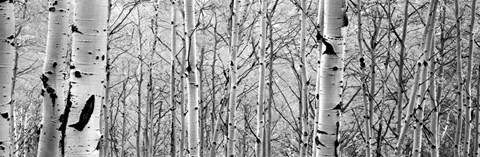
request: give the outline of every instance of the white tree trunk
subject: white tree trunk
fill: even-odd
[[[340,122],[339,120],[342,106],[341,97],[343,85],[343,58],[345,51],[345,45],[346,45],[344,37],[346,34],[346,0],[325,0],[325,22],[324,35],[321,39],[325,46],[322,56],[321,69],[319,69],[320,75],[319,107],[318,111],[319,123],[316,130],[317,134],[315,138],[317,153],[316,157],[331,156],[339,156],[339,132]]]
[[[100,110],[104,94],[104,82],[106,79],[106,66],[107,36],[108,1],[88,0],[76,0],[74,4],[74,18],[72,28],[73,33],[72,48],[72,60],[70,66],[71,72],[71,76],[69,80],[69,89],[67,97],[67,103],[65,107],[65,111],[60,119],[63,120],[61,128],[64,133],[61,140],[65,140],[65,144],[61,146],[64,152],[64,156],[74,157],[77,156],[99,156],[100,142],[102,137],[100,130]]]
[[[236,128],[235,123],[235,115],[236,99],[237,77],[237,52],[238,48],[239,26],[240,24],[238,18],[240,0],[234,0],[233,6],[232,17],[232,33],[230,47],[231,54],[230,69],[230,93],[229,104],[227,112],[229,117],[228,118],[228,125],[227,142],[228,140],[227,149],[227,156],[231,157],[235,155],[235,142],[236,144],[235,131]]]
[[[261,42],[259,54],[259,67],[260,65],[259,71],[260,75],[259,76],[259,87],[258,91],[257,112],[257,125],[256,129],[257,134],[256,145],[256,157],[261,157],[262,153],[262,146],[264,142],[263,140],[264,134],[264,120],[265,114],[264,105],[265,83],[265,55],[267,38],[266,37],[266,20],[267,4],[266,0],[262,0],[261,3],[261,12],[260,10],[261,16]]]
[[[306,40],[306,34],[307,28],[306,30],[307,19],[306,15],[308,11],[307,10],[307,4],[305,0],[301,0],[301,14],[300,39],[300,50],[299,54],[300,58],[301,78],[301,100],[300,109],[301,132],[300,153],[299,157],[305,157],[307,152],[308,142],[308,132],[309,132],[307,128],[308,122],[308,90],[307,76],[306,61],[306,54],[305,49],[307,41]]]
[[[12,151],[11,147],[10,134],[11,125],[10,118],[13,113],[11,113],[11,98],[12,82],[14,66],[15,51],[14,45],[15,21],[13,0],[5,0],[0,2],[0,75],[0,131],[0,156],[11,156]]]
[[[61,154],[60,149],[60,141],[61,131],[57,129],[60,127],[61,123],[59,120],[61,114],[65,107],[63,92],[63,76],[65,64],[65,57],[67,53],[70,31],[68,28],[68,21],[69,5],[68,0],[58,0],[53,2],[49,1],[49,11],[48,32],[46,49],[46,53],[41,81],[43,82],[43,88],[42,92],[43,98],[43,104],[41,128],[40,138],[39,140],[37,156],[42,157],[47,157],[58,156]]]
[[[200,133],[199,130],[199,123],[198,116],[199,112],[198,95],[197,71],[196,64],[196,39],[194,23],[194,16],[194,7],[193,0],[186,0],[184,4],[185,10],[185,26],[186,42],[187,60],[186,71],[188,78],[188,88],[189,92],[188,97],[188,106],[187,110],[188,124],[188,147],[189,156],[195,157],[200,155],[199,147],[200,147],[198,138]]]

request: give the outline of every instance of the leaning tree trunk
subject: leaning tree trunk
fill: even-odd
[[[397,94],[398,92],[397,103],[397,125],[396,127],[397,131],[397,135],[401,135],[402,119],[403,98],[406,91],[405,90],[403,78],[403,72],[405,56],[405,51],[406,47],[405,43],[406,39],[407,31],[408,24],[407,26],[408,16],[409,18],[408,10],[409,0],[405,0],[404,5],[403,23],[402,36],[400,54],[399,64],[398,81],[399,88]]]
[[[473,126],[471,119],[471,113],[473,112],[472,108],[473,108],[472,100],[473,96],[471,92],[472,69],[473,55],[474,46],[473,43],[474,41],[473,34],[475,22],[476,0],[472,0],[470,25],[469,32],[469,48],[468,53],[467,72],[467,76],[465,84],[466,96],[465,115],[465,131],[464,144],[464,148],[465,148],[463,156],[469,156],[471,155],[469,154],[474,152],[470,152],[470,142],[472,139],[470,133],[471,135],[471,126]]]
[[[306,23],[307,5],[305,0],[301,0],[301,11],[300,42],[300,52],[299,56],[300,56],[301,79],[301,86],[300,84],[301,90],[301,95],[300,112],[299,116],[300,116],[301,131],[300,144],[300,157],[305,157],[307,152],[308,142],[308,132],[307,128],[308,112],[308,102],[307,104],[308,98],[308,85],[307,81],[306,58],[306,54],[305,50],[306,44]]]
[[[40,138],[38,146],[37,156],[42,157],[46,157],[59,156],[61,153],[59,148],[61,131],[57,129],[61,126],[61,121],[58,120],[65,106],[63,94],[63,76],[65,64],[65,57],[67,53],[68,40],[70,35],[68,27],[68,15],[69,11],[68,4],[68,0],[58,0],[54,2],[49,2],[49,11],[48,32],[46,50],[46,55],[44,63],[43,72],[41,79],[43,83],[43,88],[42,92],[43,98],[43,106]]]
[[[261,157],[262,151],[262,146],[264,142],[263,140],[264,134],[264,119],[265,115],[264,104],[265,82],[265,55],[267,38],[266,37],[266,20],[267,4],[266,0],[262,0],[261,3],[261,9],[260,13],[261,19],[261,42],[259,54],[259,67],[260,65],[259,71],[260,75],[259,76],[259,83],[257,107],[257,112],[256,141],[256,146],[255,144],[256,150],[256,157]]]
[[[103,83],[106,79],[106,75],[105,70],[106,66],[107,36],[108,1],[86,0],[76,0],[74,4],[74,22],[72,26],[73,35],[72,46],[72,60],[70,65],[71,73],[69,80],[69,88],[65,110],[61,118],[63,121],[60,128],[64,133],[61,140],[65,140],[65,144],[61,145],[62,155],[69,156],[99,156],[99,142],[101,141],[100,122],[100,110],[105,89]]]
[[[200,155],[199,147],[200,147],[198,138],[200,133],[198,124],[199,122],[198,117],[199,113],[198,98],[198,92],[196,61],[196,39],[194,23],[194,7],[193,0],[186,0],[184,4],[185,10],[185,26],[186,42],[187,60],[186,71],[188,78],[188,88],[189,92],[188,97],[188,106],[187,110],[188,124],[188,148],[189,156],[195,157]]]
[[[12,82],[14,66],[15,50],[14,45],[15,21],[13,0],[4,0],[0,2],[0,75],[0,86],[3,88],[0,88],[0,148],[2,148],[0,151],[0,156],[11,156],[12,151],[11,146],[10,134],[11,124],[9,115],[13,114],[11,111],[11,98]]]
[[[347,8],[345,0],[325,0],[325,22],[324,35],[319,36],[325,46],[322,56],[321,69],[318,69],[320,73],[319,110],[318,108],[319,123],[316,130],[318,135],[315,138],[317,149],[317,157],[330,156],[339,156],[339,138],[340,120],[339,122],[342,106],[341,95],[343,87],[343,58],[345,51],[345,45],[346,45],[344,37],[346,34],[346,28],[348,21],[346,14]]]
[[[235,121],[236,96],[237,80],[237,61],[236,63],[237,57],[238,43],[239,31],[239,27],[240,23],[238,21],[238,17],[240,0],[234,0],[233,4],[232,17],[232,33],[230,47],[231,54],[230,69],[230,93],[228,111],[227,109],[228,118],[227,149],[227,156],[235,156],[235,141],[236,143],[235,134],[235,128],[236,130]]]

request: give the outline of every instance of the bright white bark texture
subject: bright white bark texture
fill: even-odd
[[[237,73],[237,61],[236,63],[237,57],[238,44],[239,30],[239,26],[240,24],[238,18],[240,0],[234,0],[233,6],[232,17],[232,32],[230,49],[231,53],[230,70],[230,93],[229,104],[227,112],[228,116],[228,125],[227,142],[228,140],[227,149],[227,156],[231,157],[235,155],[235,127],[236,129],[235,122],[235,111],[236,103]]]
[[[315,139],[317,150],[317,157],[330,156],[339,156],[339,137],[340,117],[342,105],[341,101],[343,84],[343,58],[345,51],[345,45],[346,45],[344,37],[346,33],[346,27],[348,23],[348,20],[346,16],[346,0],[325,0],[325,21],[324,36],[320,36],[322,41],[325,46],[322,56],[321,69],[319,69],[320,75],[319,107],[318,111],[319,123],[316,130],[317,134]]]
[[[176,132],[177,126],[178,124],[176,123],[177,119],[177,114],[175,96],[175,69],[177,48],[176,39],[176,13],[177,13],[175,5],[176,5],[176,1],[172,0],[171,3],[171,21],[171,41],[171,56],[170,60],[171,64],[170,69],[170,102],[172,106],[172,121],[171,144],[171,155],[172,157],[176,157],[177,156],[176,151],[176,147],[177,137]]]
[[[43,72],[41,79],[43,83],[43,88],[42,92],[43,98],[43,106],[40,138],[38,148],[37,156],[42,157],[47,157],[58,156],[61,154],[59,144],[60,146],[60,141],[61,131],[57,129],[60,127],[61,123],[59,119],[65,106],[63,94],[63,76],[65,64],[65,57],[67,53],[69,37],[70,33],[68,28],[68,19],[69,7],[68,0],[49,1],[49,11],[48,32],[46,50],[46,55],[44,63]]]
[[[324,22],[324,0],[319,0],[318,3],[318,8],[317,25],[316,27],[317,35],[319,35],[323,34],[324,25],[323,20]],[[317,68],[320,69],[321,67],[321,63],[322,49],[323,45],[320,38],[317,38],[316,40],[317,48]],[[316,80],[315,99],[318,103],[319,98],[320,84],[320,73],[317,73]],[[317,148],[316,143],[313,139],[312,146],[312,157],[316,157],[316,152]],[[317,106],[314,111],[315,115],[314,123],[314,127],[318,125],[318,117],[317,113],[318,109]],[[313,136],[311,137],[316,137],[318,132],[314,131],[313,132]]]
[[[300,39],[300,50],[299,54],[300,58],[301,80],[301,98],[300,111],[301,131],[300,154],[299,156],[302,157],[306,156],[306,153],[308,145],[308,133],[307,129],[308,111],[308,89],[307,79],[306,60],[306,54],[305,50],[306,44],[306,25],[307,21],[306,17],[307,9],[307,5],[305,0],[301,0],[301,16]]]
[[[265,114],[264,105],[265,83],[265,55],[267,38],[266,35],[266,20],[267,4],[266,0],[262,0],[261,3],[261,12],[260,10],[261,18],[261,42],[259,54],[259,67],[260,65],[259,71],[260,75],[259,78],[259,83],[257,107],[257,128],[256,152],[256,156],[259,157],[262,155],[262,149],[264,133],[264,120]]]
[[[12,81],[13,74],[15,53],[13,40],[14,42],[15,22],[14,9],[13,0],[1,0],[0,3],[0,75],[0,116],[0,156],[11,156],[10,141],[10,128],[13,127],[10,122],[11,108],[10,103],[11,99]]]
[[[106,79],[106,69],[107,33],[108,7],[108,1],[88,0],[75,0],[73,25],[71,27],[73,33],[72,48],[72,60],[70,66],[69,91],[68,89],[67,100],[64,112],[60,119],[63,120],[61,127],[62,135],[61,140],[64,140],[64,145],[61,145],[62,151],[62,155],[71,157],[82,156],[90,156],[92,157],[99,156],[100,142],[102,138],[100,128],[100,111],[105,90],[104,83]]]
[[[471,15],[469,31],[469,47],[468,54],[466,84],[465,83],[466,97],[466,101],[465,108],[466,106],[465,115],[465,127],[464,148],[465,148],[463,156],[473,156],[470,151],[470,141],[472,140],[471,131],[473,129],[473,125],[472,121],[471,114],[473,111],[474,105],[473,107],[472,100],[473,96],[471,90],[472,77],[473,65],[472,67],[473,59],[473,52],[474,48],[473,41],[474,43],[473,33],[470,33],[474,31],[475,20],[476,4],[476,0],[472,0],[471,8]]]
[[[193,0],[186,0],[184,4],[185,10],[185,26],[186,42],[187,60],[186,71],[188,78],[188,91],[189,89],[188,100],[187,114],[188,120],[188,148],[189,156],[193,157],[200,156],[199,146],[199,123],[198,116],[199,112],[198,95],[197,71],[196,64],[196,39],[194,23],[194,7]]]

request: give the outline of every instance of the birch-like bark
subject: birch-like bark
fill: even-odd
[[[266,0],[262,0],[261,3],[261,8],[260,13],[261,18],[260,23],[261,21],[261,43],[259,53],[259,74],[260,72],[259,79],[258,99],[257,104],[257,121],[256,132],[257,136],[255,148],[256,157],[261,157],[262,155],[262,146],[264,142],[263,140],[264,134],[264,119],[265,115],[264,104],[265,82],[265,55],[267,38],[266,33],[266,22],[267,2]]]
[[[215,96],[216,92],[215,87],[216,83],[215,82],[215,69],[217,53],[218,39],[216,32],[217,32],[217,25],[218,27],[217,16],[215,12],[214,13],[214,17],[215,21],[213,34],[214,38],[214,40],[213,59],[211,68],[212,82],[212,91],[211,96],[212,94],[212,100],[211,125],[212,129],[211,133],[212,140],[211,138],[210,153],[210,157],[215,157],[216,154],[217,142],[218,135],[220,131],[219,130],[220,121],[218,121],[222,118],[217,118],[216,109],[216,105]],[[220,108],[219,113],[223,112],[222,111],[224,106],[220,104],[221,106],[221,110]],[[221,117],[221,113],[220,115],[217,117]]]
[[[454,0],[455,5],[455,9],[456,27],[456,32],[457,30],[455,41],[456,39],[456,50],[455,48],[456,53],[457,69],[456,67],[457,73],[457,82],[458,80],[457,89],[457,94],[458,96],[456,98],[458,102],[457,103],[458,107],[457,114],[457,124],[455,129],[454,148],[454,157],[459,157],[461,152],[460,143],[462,127],[463,119],[462,121],[463,100],[463,83],[462,62],[461,41],[461,28],[460,22],[461,18],[459,13],[460,11],[459,4],[458,0]]]
[[[268,103],[265,107],[265,111],[267,112],[265,118],[265,129],[264,133],[265,137],[264,136],[263,155],[265,157],[270,157],[272,153],[271,152],[271,146],[272,148],[271,141],[271,137],[272,131],[271,126],[272,114],[273,96],[274,96],[273,91],[273,74],[274,70],[273,68],[274,58],[275,56],[273,46],[274,45],[273,40],[273,36],[272,17],[270,16],[266,19],[268,19],[269,33],[270,48],[269,65],[268,70],[269,68],[268,89],[268,95],[269,93]],[[274,8],[275,6],[277,4],[274,4]],[[273,12],[272,14],[269,15],[273,15]]]
[[[172,0],[171,3],[171,39],[172,37],[171,42],[170,71],[170,104],[172,105],[171,118],[172,123],[171,140],[171,152],[170,152],[172,157],[176,157],[177,155],[176,141],[177,141],[176,129],[177,125],[176,123],[177,119],[177,113],[176,109],[177,107],[175,99],[175,90],[176,92],[175,85],[175,69],[177,48],[176,39],[176,13],[177,15],[175,4],[176,6],[176,0]]]
[[[479,129],[479,123],[480,119],[479,116],[480,98],[480,77],[477,77],[477,93],[476,97],[477,101],[474,111],[475,109],[475,117],[473,139],[473,150],[472,154],[474,154],[473,157],[478,156],[480,153],[478,152],[479,150]],[[480,67],[478,64],[477,67],[478,69],[477,74],[480,74]]]
[[[204,112],[205,108],[203,100],[203,85],[202,81],[203,75],[203,70],[204,58],[205,50],[203,46],[200,51],[199,62],[197,65],[198,73],[198,87],[199,93],[198,91],[199,109],[199,149],[200,153],[199,156],[202,157],[203,157],[204,147],[204,142],[205,144],[204,138],[205,140],[204,132],[205,128],[205,117]]]
[[[198,94],[197,71],[196,64],[196,39],[194,23],[194,7],[193,0],[186,0],[184,4],[185,10],[185,23],[186,45],[187,59],[186,72],[188,79],[188,106],[187,110],[188,124],[188,150],[189,156],[193,157],[200,156],[199,146],[199,122],[198,117],[199,113]]]
[[[397,131],[397,135],[401,135],[402,121],[402,117],[403,99],[403,95],[404,95],[406,91],[404,85],[403,76],[403,72],[405,56],[405,50],[406,46],[405,44],[407,32],[408,20],[409,16],[408,12],[408,8],[409,0],[405,0],[404,6],[403,23],[401,46],[399,64],[398,82],[399,88],[397,100],[397,128],[396,126]]]
[[[61,140],[65,140],[65,144],[61,146],[64,156],[74,157],[77,156],[99,156],[101,136],[100,127],[100,110],[104,93],[104,82],[106,79],[106,64],[107,38],[108,1],[86,0],[76,0],[74,4],[74,22],[71,27],[73,32],[72,49],[72,61],[70,65],[71,72],[69,80],[69,90],[67,96],[65,111],[61,117],[63,121],[60,128],[63,131]]]
[[[9,115],[13,114],[11,109],[12,107],[10,103],[11,101],[12,80],[14,73],[13,74],[14,67],[15,49],[14,45],[15,21],[13,0],[5,0],[0,2],[0,75],[1,73],[0,80],[0,99],[0,147],[4,149],[0,149],[0,156],[11,156],[12,151],[11,145],[13,141],[10,140],[10,130],[13,126],[11,124],[11,120]]]
[[[319,123],[316,130],[318,135],[315,138],[317,149],[317,157],[332,156],[339,156],[339,141],[340,117],[342,106],[341,96],[343,87],[343,71],[344,67],[343,62],[343,58],[345,51],[345,42],[346,28],[348,21],[346,14],[347,7],[345,0],[325,0],[325,22],[324,35],[320,37],[325,46],[322,56],[321,69],[319,69],[320,75],[319,107],[318,111]]]
[[[318,3],[317,23],[316,27],[317,35],[321,35],[323,34],[324,24],[324,0],[319,0]],[[316,78],[315,99],[316,103],[314,111],[314,117],[315,115],[314,122],[314,129],[316,125],[317,127],[318,125],[318,118],[319,120],[318,111],[319,94],[320,88],[320,73],[318,72],[317,71]],[[316,39],[317,49],[317,69],[321,69],[321,60],[323,43],[322,43],[321,39]],[[316,147],[316,143],[313,139],[312,144],[312,157],[316,157],[316,151],[317,151]],[[314,138],[317,136],[317,132],[313,130],[313,134],[312,137]],[[360,31],[359,29],[359,33],[360,35]]]
[[[467,70],[465,86],[466,95],[465,114],[465,133],[464,142],[463,140],[465,150],[462,156],[466,156],[465,157],[473,155],[474,154],[470,154],[470,141],[472,140],[471,131],[471,127],[473,124],[471,120],[471,113],[473,112],[472,108],[473,108],[472,100],[473,96],[471,92],[472,69],[473,58],[474,44],[473,46],[474,39],[473,34],[475,22],[476,2],[476,0],[472,0],[470,25],[468,33],[469,39],[469,45],[467,66]]]
[[[42,95],[43,95],[42,118],[40,129],[41,129],[37,155],[39,157],[45,157],[60,156],[61,153],[60,148],[60,141],[61,131],[57,129],[60,127],[61,123],[59,119],[65,107],[63,88],[65,61],[65,57],[67,53],[69,37],[70,34],[68,24],[69,4],[67,0],[58,0],[54,2],[49,2],[49,18],[48,25],[47,46],[46,53],[41,80],[43,84]]]
[[[228,116],[228,122],[227,145],[227,156],[231,157],[235,156],[235,145],[236,141],[235,134],[236,127],[235,122],[235,115],[236,101],[237,95],[236,97],[237,79],[237,52],[239,44],[238,42],[239,36],[239,26],[240,24],[238,18],[240,0],[234,0],[233,4],[232,17],[232,33],[230,47],[231,54],[230,67],[230,90],[229,103],[227,112]]]
[[[300,35],[300,52],[299,54],[300,58],[301,80],[301,86],[300,84],[301,90],[301,103],[299,108],[300,108],[299,112],[300,112],[299,116],[300,116],[299,120],[301,121],[301,132],[300,153],[299,157],[305,157],[308,145],[308,132],[307,128],[308,112],[308,102],[307,104],[308,98],[307,99],[308,93],[307,72],[306,67],[306,54],[305,50],[306,44],[306,26],[307,20],[306,22],[307,5],[305,0],[301,0],[301,4]]]
[[[422,45],[422,51],[423,49],[422,57],[420,61],[422,64],[421,70],[420,91],[416,95],[418,100],[416,109],[414,111],[416,115],[415,117],[416,119],[415,121],[413,141],[413,150],[412,157],[420,157],[422,150],[422,137],[424,126],[424,111],[426,101],[425,101],[427,93],[427,85],[429,77],[433,78],[433,76],[428,76],[428,68],[429,68],[428,64],[433,64],[433,60],[431,60],[433,39],[434,24],[436,15],[436,9],[438,1],[436,0],[431,0],[430,2],[429,11],[427,17],[427,24],[424,30],[424,42]]]

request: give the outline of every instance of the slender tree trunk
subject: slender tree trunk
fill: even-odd
[[[198,91],[199,107],[199,120],[200,118],[199,125],[199,149],[200,153],[199,156],[202,157],[203,157],[204,147],[204,143],[205,136],[204,138],[205,124],[205,117],[204,115],[205,107],[203,99],[203,85],[202,81],[203,75],[204,53],[205,53],[204,47],[202,47],[201,50],[199,61],[198,66],[197,64],[198,74],[198,87],[199,93]]]
[[[456,53],[457,69],[456,67],[457,73],[457,79],[458,83],[457,88],[457,92],[458,96],[456,97],[457,101],[458,109],[457,123],[455,132],[454,145],[455,143],[454,152],[454,157],[459,157],[461,152],[460,143],[462,127],[462,122],[463,122],[462,118],[463,98],[463,91],[462,62],[461,41],[461,31],[460,26],[461,28],[460,18],[461,18],[459,13],[460,11],[459,4],[458,0],[454,0],[455,5],[455,9],[456,27],[457,34],[456,35],[456,50],[455,48]]]
[[[65,107],[63,92],[63,76],[65,65],[65,57],[67,53],[69,37],[70,33],[68,29],[68,17],[69,9],[67,0],[59,0],[54,3],[49,1],[49,15],[47,45],[46,55],[41,80],[43,84],[42,94],[43,96],[43,106],[40,138],[38,146],[37,156],[42,157],[60,156],[60,137],[61,133],[58,129],[62,123],[58,119],[60,118],[61,114]]]
[[[318,9],[317,24],[316,28],[317,34],[321,36],[323,34],[324,24],[324,0],[319,0],[318,3]],[[319,95],[320,87],[320,72],[317,72],[316,81],[315,97],[316,103],[314,111],[314,117],[315,115],[314,122],[314,130],[317,125],[318,127],[318,119],[319,121],[318,110]],[[317,69],[321,69],[321,61],[322,51],[323,45],[321,39],[317,39],[316,43],[317,45]],[[317,148],[315,140],[313,140],[312,143],[312,157],[316,157],[317,153],[316,155]],[[313,136],[311,137],[315,138],[317,135],[317,131],[313,130]],[[359,28],[359,33],[357,34],[360,34],[360,30]]]
[[[63,135],[61,140],[65,140],[65,145],[60,145],[65,156],[99,156],[101,136],[100,127],[100,111],[105,88],[103,83],[106,79],[106,63],[107,39],[108,1],[86,0],[75,0],[74,18],[74,22],[72,26],[73,35],[72,50],[72,61],[70,66],[71,74],[69,80],[69,88],[65,110],[61,119],[63,120],[61,127]]]
[[[265,111],[267,112],[265,118],[265,129],[264,133],[265,137],[264,136],[263,156],[266,157],[271,157],[272,154],[271,149],[272,145],[271,144],[271,137],[272,131],[271,127],[272,113],[271,107],[273,106],[273,95],[274,97],[273,88],[273,71],[274,73],[273,67],[275,54],[274,53],[273,44],[274,46],[273,39],[273,32],[272,19],[273,17],[269,16],[271,17],[267,17],[268,21],[269,31],[270,51],[269,62],[269,68],[268,66],[269,71],[268,90],[269,97],[268,99],[268,103],[266,106]],[[273,15],[273,8],[272,10],[272,14],[269,15]],[[274,4],[274,8],[275,6],[277,4]]]
[[[399,67],[398,82],[399,88],[397,100],[397,124],[396,131],[397,129],[397,134],[399,137],[401,133],[402,123],[402,115],[403,101],[403,97],[406,91],[404,87],[403,70],[404,67],[405,53],[406,44],[405,43],[406,39],[409,14],[408,13],[408,8],[409,0],[405,0],[404,7],[404,13],[403,26],[402,35],[401,46],[399,63]]]
[[[122,134],[121,141],[121,157],[125,157],[125,151],[126,133],[126,127],[127,123],[126,121],[127,117],[126,111],[127,113],[127,93],[128,77],[130,77],[129,74],[127,74],[126,79],[122,84],[122,89],[123,93],[122,98],[122,103],[123,107],[122,114],[122,131],[121,136]],[[127,66],[128,68],[126,69],[129,69],[129,66]]]
[[[469,32],[468,37],[469,35],[469,45],[468,56],[467,69],[467,73],[465,85],[466,95],[465,116],[465,131],[464,144],[464,148],[465,148],[463,156],[467,157],[472,155],[470,151],[470,141],[472,140],[471,131],[471,126],[473,125],[471,119],[471,113],[473,112],[472,108],[474,107],[472,103],[472,100],[473,96],[471,92],[472,68],[474,46],[473,43],[474,41],[473,34],[475,22],[476,2],[476,0],[472,0],[471,11],[471,15]]]
[[[320,74],[319,109],[318,108],[319,123],[316,129],[317,135],[315,138],[317,149],[316,153],[318,157],[329,156],[339,156],[339,138],[340,120],[339,122],[342,106],[341,97],[343,86],[343,58],[345,51],[345,41],[344,36],[346,35],[347,17],[346,13],[347,9],[346,2],[345,0],[325,0],[325,29],[324,27],[325,34],[319,37],[325,46],[322,56],[321,69],[319,69]]]
[[[413,141],[413,152],[412,157],[420,157],[422,150],[422,137],[424,126],[424,110],[426,101],[425,101],[427,93],[427,85],[429,77],[433,78],[434,75],[428,76],[428,68],[429,68],[428,64],[433,64],[433,60],[431,60],[432,52],[433,52],[432,48],[433,40],[434,25],[436,13],[437,0],[431,0],[428,14],[427,19],[427,24],[424,31],[424,42],[422,46],[423,53],[422,58],[420,61],[422,64],[420,73],[421,73],[420,87],[420,91],[417,95],[418,100],[416,109],[414,111],[416,115],[415,117],[416,119],[415,121]]]
[[[259,74],[260,72],[259,79],[258,99],[257,104],[257,121],[256,134],[257,132],[256,141],[256,146],[255,144],[256,150],[256,157],[262,157],[262,146],[264,142],[263,140],[264,134],[264,119],[265,115],[264,104],[265,82],[265,55],[267,38],[266,35],[266,22],[267,4],[266,0],[262,0],[261,3],[261,9],[260,13],[261,19],[261,42],[259,54]]]
[[[211,74],[212,76],[212,94],[211,92],[212,98],[212,103],[211,122],[212,132],[210,133],[212,133],[211,137],[212,137],[211,141],[210,150],[210,157],[215,157],[217,144],[216,140],[217,140],[219,129],[218,125],[220,124],[220,118],[216,119],[217,115],[215,111],[216,110],[215,93],[216,95],[215,84],[215,68],[216,62],[218,41],[216,31],[217,33],[217,25],[218,25],[216,13],[214,11],[214,15],[215,21],[213,34],[214,38],[213,59],[211,68],[212,70]],[[221,112],[223,108],[224,107],[222,105],[220,110],[218,111]],[[219,114],[219,117],[221,117],[221,114]]]
[[[172,123],[171,140],[171,152],[170,152],[172,157],[176,157],[177,155],[176,143],[177,137],[176,133],[177,125],[176,123],[177,119],[176,117],[177,113],[176,109],[177,107],[175,99],[175,63],[177,50],[176,37],[176,15],[177,13],[175,5],[176,5],[176,0],[172,0],[171,3],[171,19],[172,17],[171,26],[171,56],[170,60],[171,64],[170,69],[170,104],[172,105],[172,109],[171,113],[172,119],[171,118]]]
[[[479,152],[478,153],[479,147],[479,126],[479,117],[480,97],[480,77],[477,77],[477,93],[476,100],[477,100],[475,108],[475,119],[474,126],[473,147],[473,151],[471,157],[475,157],[478,156]],[[477,67],[478,69],[477,74],[480,74],[480,65],[476,65],[479,67]]]
[[[299,56],[300,56],[301,79],[301,101],[300,108],[299,113],[300,111],[300,116],[299,120],[301,121],[301,138],[300,147],[300,157],[305,157],[307,152],[308,142],[308,132],[307,128],[308,114],[308,85],[307,81],[306,58],[306,54],[305,50],[306,44],[306,21],[307,5],[305,0],[301,0],[301,14],[300,39],[300,52]]]
[[[235,142],[236,144],[235,132],[236,128],[235,123],[235,117],[236,99],[237,77],[237,52],[239,45],[238,41],[239,37],[239,26],[240,24],[238,18],[240,0],[234,0],[233,4],[232,17],[232,33],[230,47],[231,54],[230,69],[230,93],[229,104],[227,112],[228,116],[229,116],[228,127],[227,142],[228,140],[227,149],[227,156],[231,157],[235,156]]]
[[[140,27],[141,25],[140,14],[140,10],[137,6],[137,22],[136,24],[138,28],[135,29],[137,29],[138,41],[138,57],[137,55],[138,61],[138,65],[136,74],[137,84],[137,117],[136,148],[136,152],[138,157],[141,157],[142,153],[143,152],[141,147],[142,145],[141,136],[142,138],[142,110],[141,112],[142,104],[142,99],[143,99],[142,95],[143,73],[143,56],[142,58],[143,52],[143,45],[142,32]],[[145,118],[146,120],[146,115]]]
[[[188,57],[188,63],[186,66],[186,71],[188,78],[188,87],[189,91],[188,98],[188,104],[187,115],[189,119],[188,123],[188,140],[189,138],[188,146],[188,150],[189,156],[193,157],[200,156],[199,146],[199,122],[198,117],[199,113],[198,94],[197,72],[196,65],[197,67],[196,58],[196,39],[194,23],[194,7],[193,0],[186,0],[184,5],[186,14],[185,19],[186,48],[187,53]]]
[[[0,86],[4,88],[0,88],[0,116],[1,114],[0,123],[0,147],[4,149],[0,149],[0,156],[11,156],[13,151],[11,147],[12,142],[10,138],[12,126],[11,120],[9,115],[12,115],[11,110],[12,107],[10,103],[11,101],[11,92],[13,81],[12,79],[14,75],[13,71],[14,67],[15,47],[14,48],[15,21],[13,0],[5,0],[0,2],[0,73],[2,74],[0,77]]]

